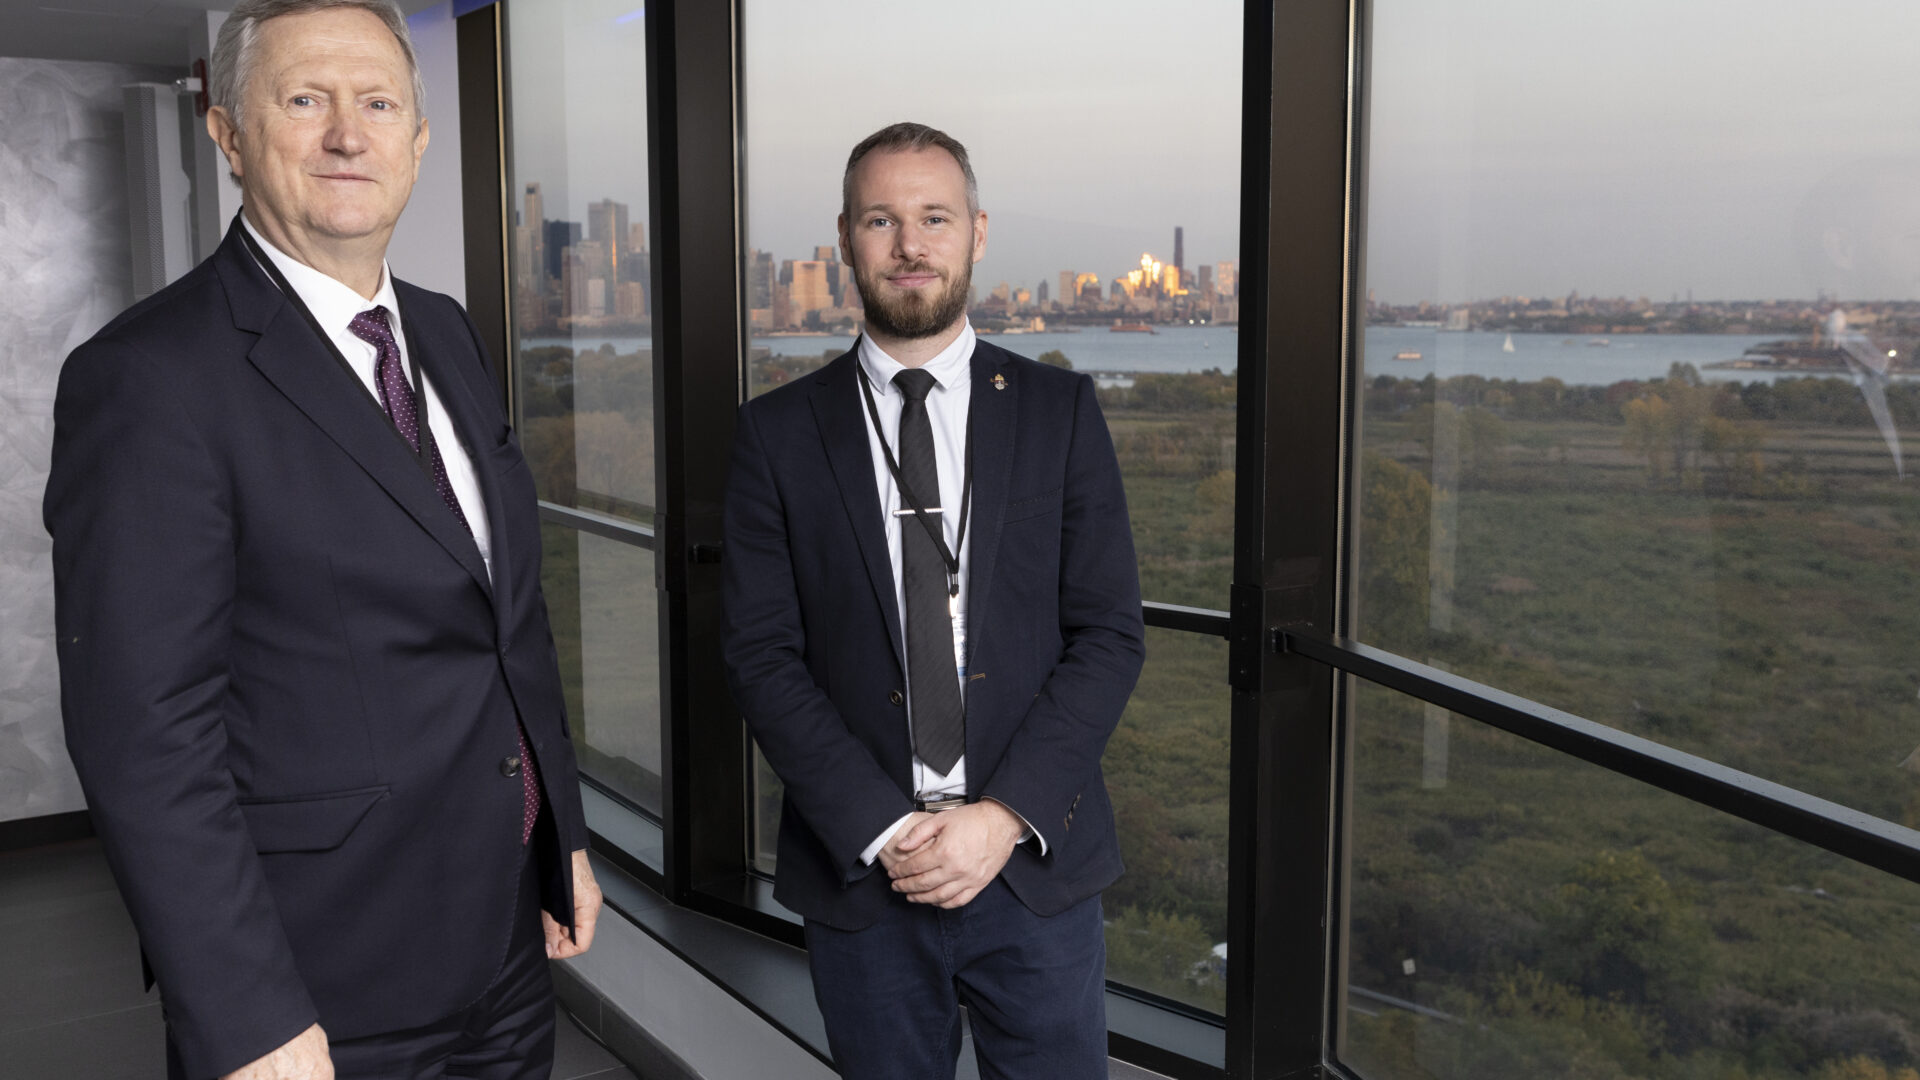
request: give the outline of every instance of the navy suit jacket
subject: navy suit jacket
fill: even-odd
[[[539,586],[541,540],[531,474],[510,429],[472,323],[454,300],[395,281],[410,350],[436,388],[474,461],[491,527],[494,576],[386,415],[248,254],[236,220],[220,250],[177,282],[127,311],[69,357],[61,373],[45,522],[53,538],[57,635],[68,745],[190,1077],[212,1077],[264,1054],[318,1020],[333,1038],[409,1028],[449,1016],[479,995],[502,963],[516,909],[523,781],[502,773],[524,723],[551,810],[537,839],[545,907],[571,922],[569,852],[586,844],[558,667]]]
[[[892,895],[886,873],[859,861],[863,849],[911,808],[911,745],[903,701],[904,644],[853,351],[741,408],[726,499],[724,576],[725,648],[732,693],[785,788],[775,897],[806,917],[846,930],[870,926]],[[973,349],[968,427],[974,461],[969,557],[965,759],[969,797],[993,797],[1023,816],[1048,842],[1019,844],[1001,875],[1017,897],[1037,914],[1052,915],[1108,886],[1122,871],[1112,812],[1099,761],[1138,675],[1144,653],[1137,569],[1117,459],[1089,378],[1020,358],[983,340]]]

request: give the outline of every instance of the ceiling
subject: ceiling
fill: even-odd
[[[204,24],[205,12],[230,10],[233,0],[0,0],[0,57],[98,61],[176,67],[185,73],[189,29]],[[400,7],[410,14],[435,6],[437,0],[400,0]]]

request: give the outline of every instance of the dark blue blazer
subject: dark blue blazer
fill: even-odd
[[[858,857],[887,826],[911,810],[911,745],[905,713],[901,626],[853,353],[746,404],[740,412],[725,508],[724,644],[733,694],[785,790],[775,897],[799,914],[844,930],[870,926],[892,895],[886,874]],[[1139,673],[1144,654],[1138,576],[1120,472],[1090,378],[1035,363],[980,340],[971,359],[969,430],[974,466],[969,549],[966,756],[969,795],[1003,801],[1044,835],[1049,852],[1020,844],[1002,873],[1015,895],[1037,914],[1052,915],[1108,886],[1122,871],[1112,812],[1099,761]]]
[[[68,745],[190,1077],[213,1077],[270,1051],[318,1020],[333,1038],[404,1029],[448,1016],[478,996],[501,964],[514,915],[521,848],[522,780],[502,774],[524,723],[552,811],[539,844],[545,906],[570,922],[568,852],[586,844],[558,669],[539,585],[541,544],[532,477],[509,426],[473,326],[454,300],[395,281],[410,350],[438,391],[475,463],[491,527],[494,575],[379,406],[249,256],[236,221],[220,250],[173,285],[131,309],[70,355],[61,373],[45,520],[53,539],[58,650]]]

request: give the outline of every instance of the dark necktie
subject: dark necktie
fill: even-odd
[[[421,440],[418,404],[404,368],[385,307],[377,306],[357,314],[350,324],[351,333],[376,348],[375,380],[382,406],[403,438],[418,453]],[[540,789],[532,757],[523,728],[519,731],[520,772],[523,780],[523,845],[530,838],[540,805]],[[471,534],[471,527],[453,490],[436,440],[429,440],[434,486],[441,499],[463,527]]]
[[[916,755],[940,774],[950,773],[964,750],[964,709],[959,692],[951,617],[948,569],[940,549],[924,527],[910,515],[900,517],[907,662],[911,693],[911,724]],[[906,491],[926,510],[942,506],[937,465],[926,399],[936,381],[930,372],[910,368],[897,374],[893,381],[905,397],[898,428],[900,480]],[[944,529],[944,515],[932,515],[936,528]]]

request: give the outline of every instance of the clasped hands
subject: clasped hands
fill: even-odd
[[[1000,873],[1026,828],[1021,819],[1004,805],[988,799],[937,814],[913,813],[877,855],[892,880],[892,888],[910,901],[951,909],[966,905]]]

